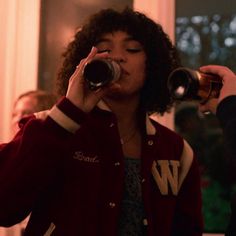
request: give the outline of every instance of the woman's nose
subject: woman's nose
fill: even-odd
[[[111,52],[110,50],[109,56],[111,59],[119,63],[126,62],[127,58],[126,60],[126,56],[124,52],[120,50],[112,50]]]

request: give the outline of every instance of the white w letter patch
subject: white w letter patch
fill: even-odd
[[[180,165],[179,161],[173,160],[156,160],[158,161],[154,161],[152,167],[152,173],[155,180],[158,186],[161,193],[161,194],[166,195],[168,195],[168,182],[173,194],[176,195],[178,194],[178,190],[179,182],[178,178],[179,176],[178,172],[178,168]],[[171,165],[171,169],[170,167]]]

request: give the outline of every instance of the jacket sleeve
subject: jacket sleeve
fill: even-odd
[[[55,180],[59,174],[66,156],[65,154],[68,143],[80,126],[78,123],[85,119],[85,115],[64,97],[58,104],[54,106],[45,119],[38,119],[34,116],[30,117],[12,141],[6,144],[0,145],[0,225],[6,227],[17,223],[26,217],[29,213],[42,192],[46,188]]]
[[[236,96],[230,96],[222,100],[217,109],[217,113],[216,114],[219,119],[221,126],[223,129],[223,133],[226,146],[227,150],[234,161],[236,164],[236,146],[235,148],[236,142]]]
[[[187,173],[185,172],[184,176],[180,178],[181,186],[180,186],[177,200],[176,209],[174,219],[174,224],[171,236],[201,236],[203,231],[203,226],[202,203],[201,189],[200,178],[200,174],[197,161],[192,150],[189,145],[185,141],[185,147],[183,153],[182,161],[185,159],[181,165],[183,169],[188,169]]]

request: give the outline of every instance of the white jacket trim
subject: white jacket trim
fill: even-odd
[[[50,111],[48,115],[58,124],[62,127],[68,131],[72,133],[75,133],[80,127],[80,125],[73,120],[62,112],[57,106],[54,106]]]

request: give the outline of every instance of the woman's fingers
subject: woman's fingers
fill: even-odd
[[[208,66],[203,66],[199,68],[200,70],[201,71],[206,73],[210,73],[219,75],[223,80],[225,76],[230,76],[235,75],[228,67],[217,65],[206,65]]]
[[[70,100],[77,106],[81,109],[86,112],[90,112],[99,101],[103,97],[106,92],[108,88],[108,86],[95,91],[90,90],[87,85],[85,79],[84,81],[83,72],[86,65],[86,64],[96,58],[105,58],[109,57],[107,52],[99,53],[96,47],[92,47],[91,51],[90,52],[86,58],[82,59],[78,65],[77,66],[74,72],[70,78],[66,97]]]

